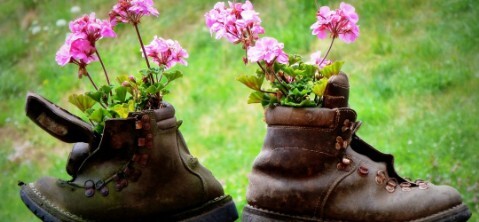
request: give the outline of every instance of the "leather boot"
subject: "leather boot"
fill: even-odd
[[[379,152],[358,137],[356,133],[360,125],[355,111],[348,107],[349,85],[347,76],[342,73],[331,78],[326,89],[322,108],[310,108],[270,107],[265,110],[265,119],[268,126],[267,133],[262,150],[254,161],[252,172],[249,176],[249,185],[247,191],[247,204],[243,213],[243,221],[413,221],[417,222],[434,221],[466,221],[471,215],[466,205],[462,203],[461,195],[453,188],[448,186],[440,186],[421,180],[412,181],[404,179],[395,172],[393,156]]]
[[[200,164],[196,158],[191,155],[179,130],[181,123],[176,120],[174,107],[164,102],[161,109],[130,113],[128,118],[107,120],[102,136],[98,136],[98,143],[95,142],[95,136],[91,130],[83,130],[84,135],[76,134],[69,130],[90,129],[87,123],[73,124],[67,114],[57,112],[59,107],[37,106],[37,111],[31,111],[27,104],[27,114],[51,134],[60,139],[64,140],[65,135],[71,135],[69,142],[79,142],[74,147],[67,168],[73,178],[67,181],[50,177],[44,177],[33,183],[26,184],[21,183],[20,197],[28,208],[43,221],[234,221],[237,217],[237,211],[231,197],[224,194],[223,188],[210,172]],[[29,95],[28,99],[40,101],[37,96]]]

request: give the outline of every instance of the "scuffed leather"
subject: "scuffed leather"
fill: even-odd
[[[348,107],[349,93],[349,81],[347,75],[341,72],[337,75],[331,76],[325,89],[323,100],[323,107],[332,108],[344,107]]]
[[[344,132],[342,127],[345,120],[356,121],[356,113],[350,108],[321,108],[311,109],[280,107],[265,110],[266,122],[268,124],[267,133],[262,150],[253,163],[253,168],[249,178],[249,184],[247,192],[247,201],[249,205],[259,209],[321,221],[331,220],[340,221],[406,221],[424,218],[462,204],[461,197],[455,189],[447,186],[438,186],[428,183],[428,189],[421,189],[415,184],[411,182],[411,191],[404,191],[397,185],[393,193],[387,192],[385,184],[377,184],[375,179],[377,171],[384,171],[387,179],[394,178],[400,183],[407,181],[398,175],[394,169],[393,159],[391,155],[381,153],[367,144],[358,137]],[[344,153],[335,148],[337,136],[352,140]],[[341,171],[336,166],[344,156],[348,158],[353,162]],[[365,177],[357,173],[360,166],[367,168],[369,172]],[[325,115],[321,117],[308,117],[312,115]]]
[[[106,221],[141,221],[181,212],[201,205],[213,199],[225,195],[222,186],[207,169],[202,166],[190,153],[179,130],[172,106],[165,103],[165,107],[158,110],[130,114],[130,118],[106,120],[105,129],[98,148],[83,163],[79,169],[77,177],[70,181],[64,181],[50,177],[45,177],[26,187],[26,191],[35,202],[43,204],[48,211],[59,218],[73,218],[66,216],[70,214],[85,220]],[[91,180],[95,181],[106,180],[125,167],[132,158],[133,154],[144,154],[149,154],[149,160],[147,166],[142,166],[137,163],[133,163],[134,168],[141,170],[141,175],[137,181],[128,181],[128,186],[119,191],[116,190],[114,180],[106,184],[110,194],[103,196],[98,189],[92,197],[85,196],[84,181]],[[153,137],[153,145],[151,149],[137,147],[137,142],[141,135],[135,127],[136,115],[142,116],[146,115],[150,117],[151,133]]]

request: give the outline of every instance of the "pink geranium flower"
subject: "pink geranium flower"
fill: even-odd
[[[288,64],[288,58],[287,54],[283,51],[284,45],[283,43],[280,43],[275,39],[271,37],[263,37],[256,42],[255,46],[249,48],[247,52],[249,61],[253,62],[257,62],[264,61],[266,64],[271,65],[276,61],[276,62],[284,64]]]
[[[309,61],[313,64],[315,64],[319,66],[319,68],[324,68],[326,66],[331,64],[332,62],[329,60],[325,59],[322,57],[321,56],[321,51],[317,51],[317,52],[312,53],[310,57],[311,60]]]
[[[86,75],[85,67],[92,62],[99,60],[96,54],[96,48],[92,45],[90,41],[81,38],[75,39],[72,33],[67,38],[64,45],[57,51],[56,56],[56,61],[60,66],[64,66],[69,63],[78,64],[80,72],[79,71],[80,78],[82,75]]]
[[[312,34],[317,36],[318,38],[323,39],[327,37],[329,33],[332,38],[339,38],[345,42],[350,43],[356,40],[359,35],[359,28],[357,24],[359,18],[353,6],[346,3],[341,3],[340,8],[334,11],[330,10],[330,8],[326,6],[320,7],[317,13],[317,21],[311,26]]]
[[[180,44],[176,41],[169,39],[166,40],[162,38],[155,36],[153,41],[148,45],[145,46],[147,56],[152,58],[154,62],[160,66],[165,66],[167,70],[172,67],[178,63],[185,65],[187,65],[187,61],[185,59],[189,57],[189,56],[186,50],[182,48]]]
[[[259,34],[264,34],[264,29],[261,25],[261,20],[258,14],[254,9],[250,1],[246,1],[245,3],[235,3],[229,2],[228,7],[222,1],[215,4],[214,8],[204,15],[205,16],[206,24],[209,29],[211,34],[215,33],[216,40],[224,37],[229,41],[235,44],[242,42],[246,47],[253,45],[255,41],[259,38]]]
[[[136,24],[140,22],[141,17],[150,15],[154,16],[158,16],[159,12],[153,6],[154,4],[152,0],[119,0],[117,4],[113,8],[109,14],[111,23],[115,25],[119,22],[126,23],[130,22]]]
[[[110,22],[106,20],[102,20],[95,18],[95,13],[91,13],[90,15],[85,15],[82,17],[71,22],[70,21],[69,28],[73,35],[72,35],[71,39],[80,39],[80,38],[88,40],[94,46],[96,42],[100,39],[107,37],[113,38],[116,37],[116,33],[113,30],[112,26]]]

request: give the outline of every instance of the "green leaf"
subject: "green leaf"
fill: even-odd
[[[126,87],[120,86],[116,88],[115,87],[115,92],[114,99],[121,103],[124,103],[126,97],[127,89]]]
[[[345,63],[342,61],[338,61],[324,67],[320,72],[323,76],[329,79],[332,75],[337,75],[341,71],[342,65]]]
[[[129,112],[133,112],[134,110],[134,104],[133,100],[130,100],[128,103],[118,104],[112,107],[111,110],[115,112],[120,118],[124,118],[128,117]]]
[[[316,104],[315,102],[308,99],[303,100],[299,103],[292,101],[288,100],[287,98],[283,98],[281,101],[281,105],[285,106],[294,107],[312,107],[316,106]]]
[[[325,78],[323,78],[316,82],[315,82],[312,90],[314,94],[316,94],[318,96],[323,96],[325,89],[327,85],[328,80]]]
[[[183,77],[183,75],[181,71],[176,71],[172,72],[166,72],[162,74],[167,78],[168,82],[171,82],[179,78]]]
[[[260,103],[262,102],[265,95],[264,94],[264,93],[256,91],[256,92],[251,93],[249,96],[247,103],[249,104],[256,103]]]
[[[161,90],[161,94],[164,95],[170,94],[170,91],[166,89],[162,89],[164,90]]]
[[[97,124],[94,129],[94,131],[98,133],[98,134],[102,134],[104,129],[104,123],[102,124]]]
[[[147,69],[143,69],[138,72],[144,77],[149,75],[149,70]]]
[[[68,97],[68,101],[74,105],[78,108],[83,112],[84,112],[94,106],[95,104],[97,102],[90,97],[84,94],[73,94]]]
[[[101,92],[97,91],[93,92],[87,92],[86,95],[91,98],[95,101],[97,102],[101,102],[102,94]]]
[[[102,123],[104,118],[105,117],[104,112],[106,112],[106,110],[102,108],[97,108],[99,109],[96,109],[87,117],[91,120],[98,123]]]
[[[241,75],[236,78],[236,79],[248,87],[254,90],[259,91],[261,90],[261,87],[263,83],[264,78],[260,78],[255,76],[247,75]]]
[[[102,93],[107,95],[111,92],[113,87],[108,85],[104,85],[100,87],[98,91],[102,92]]]
[[[121,75],[116,78],[116,79],[118,83],[118,84],[122,85],[121,84],[126,81],[129,82],[130,82],[129,77],[128,75]]]
[[[290,65],[300,62],[302,59],[302,57],[298,55],[294,54],[292,55],[290,55],[289,58],[289,63]]]
[[[304,77],[312,79],[314,77],[317,70],[317,67],[318,66],[309,64],[303,63],[299,66],[304,70],[303,76],[304,74]]]
[[[150,86],[146,89],[147,94],[148,93],[151,94],[156,94],[158,92],[157,88],[153,85],[152,85]]]
[[[295,77],[296,77],[296,75],[294,71],[295,71],[292,67],[286,66],[285,67],[284,66],[282,70],[285,71],[283,72],[290,76]]]
[[[157,91],[161,91],[162,90],[166,87],[165,84],[161,83],[155,83],[155,88],[156,86]]]

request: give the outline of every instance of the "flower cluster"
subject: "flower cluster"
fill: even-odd
[[[205,14],[206,24],[210,30],[210,34],[216,33],[216,39],[225,38],[229,41],[235,44],[241,43],[246,46],[253,45],[258,38],[259,34],[264,34],[264,29],[261,25],[261,20],[258,15],[260,15],[254,9],[252,4],[249,0],[244,3],[234,3],[230,2],[228,3],[229,7],[228,8],[224,2],[218,2],[211,11]]]
[[[317,21],[311,26],[312,34],[316,36],[321,39],[325,39],[330,32],[330,37],[334,39],[339,37],[342,40],[347,43],[354,42],[359,35],[359,28],[357,24],[359,18],[356,12],[354,7],[350,5],[345,3],[341,3],[340,8],[336,10],[332,10],[327,6],[322,6],[317,13],[316,17]]]
[[[268,65],[266,66],[271,66],[275,62],[281,63],[283,64],[287,64],[289,60],[285,52],[283,51],[284,45],[283,43],[280,43],[275,39],[271,37],[263,37],[257,41],[255,45],[249,48],[247,52],[248,58],[251,62],[256,62],[263,61]]]
[[[96,18],[94,13],[83,16],[71,22],[69,26],[71,32],[67,37],[65,43],[58,51],[56,55],[56,60],[59,65],[63,66],[71,62],[79,66],[79,77],[87,76],[95,90],[81,94],[74,94],[69,97],[69,101],[84,112],[96,131],[101,134],[104,126],[105,120],[109,118],[125,118],[129,112],[150,109],[156,109],[161,107],[162,96],[170,92],[166,88],[171,82],[183,76],[182,72],[176,71],[169,72],[169,69],[178,63],[187,65],[188,54],[177,41],[155,37],[149,45],[144,46],[138,27],[141,18],[146,15],[159,15],[158,11],[154,8],[152,0],[119,0],[110,13],[110,20],[101,20]],[[139,72],[140,77],[130,76],[117,76],[118,85],[111,84],[105,67],[97,48],[97,41],[103,38],[113,38],[117,36],[112,28],[120,22],[133,24],[136,32],[147,68]],[[100,61],[106,78],[106,85],[97,86],[87,70],[87,65],[95,61]],[[152,58],[159,67],[151,67],[148,58]]]
[[[153,7],[153,0],[119,0],[117,4],[113,8],[109,15],[110,15],[110,19],[111,23],[115,25],[119,22],[126,23],[130,22],[131,23],[136,24],[140,22],[141,17],[147,15],[158,16],[159,12]]]
[[[147,56],[151,57],[155,63],[156,63],[160,66],[164,66],[168,69],[175,65],[177,62],[184,65],[188,65],[185,59],[189,56],[185,49],[182,48],[178,42],[170,39],[166,40],[162,38],[155,36],[153,41],[148,45],[145,46]]]
[[[80,69],[79,76],[87,75],[85,67],[88,64],[94,61],[98,61],[98,54],[95,46],[97,41],[103,38],[111,38],[116,37],[116,33],[113,31],[111,23],[106,20],[101,20],[96,18],[94,12],[89,15],[85,15],[82,17],[71,22],[69,26],[71,32],[67,37],[65,43],[56,54],[56,60],[59,65],[63,66],[69,63],[73,63],[78,65]]]
[[[333,75],[338,75],[343,62],[333,62],[327,59],[335,39],[338,38],[347,43],[355,41],[360,33],[357,24],[359,18],[353,6],[342,2],[339,9],[333,10],[326,6],[320,7],[316,15],[317,21],[311,26],[312,34],[321,39],[326,38],[328,33],[332,40],[326,54],[322,58],[320,50],[311,55],[311,62],[305,63],[300,56],[286,54],[283,50],[285,45],[272,37],[265,37],[259,38],[259,34],[264,34],[265,30],[261,26],[261,20],[258,13],[254,11],[252,3],[248,0],[244,3],[228,3],[228,8],[224,2],[217,2],[213,9],[205,14],[206,25],[210,30],[211,35],[215,34],[216,39],[224,38],[235,44],[241,44],[246,52],[245,65],[248,61],[260,65],[255,75],[241,75],[236,79],[255,91],[250,94],[248,103],[260,103],[265,106],[278,104],[286,106],[304,107],[311,106],[319,106],[322,102],[322,97],[328,79]],[[266,79],[270,84],[262,85]]]

